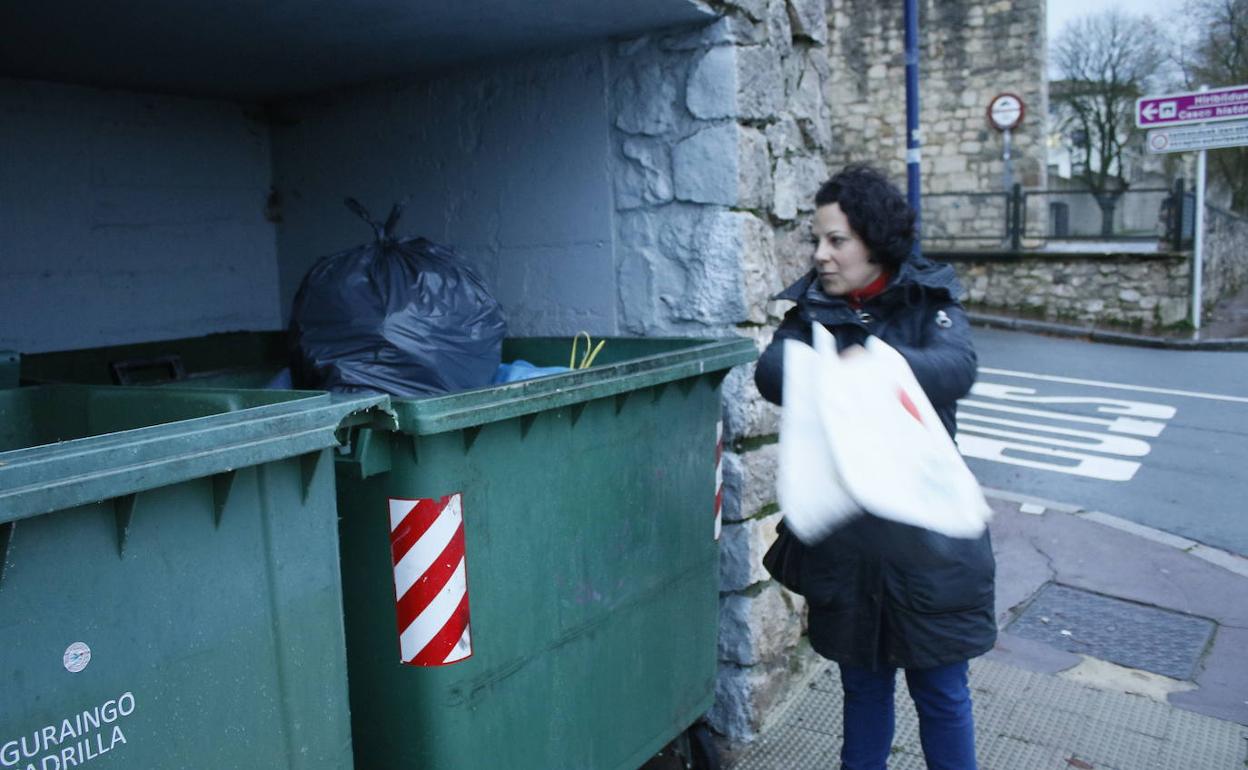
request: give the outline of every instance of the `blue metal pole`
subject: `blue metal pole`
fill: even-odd
[[[920,176],[919,89],[918,0],[904,0],[905,50],[906,121],[907,131],[907,190],[908,202],[915,213],[916,233],[921,229]],[[915,255],[920,252],[919,238],[916,237],[914,247]]]

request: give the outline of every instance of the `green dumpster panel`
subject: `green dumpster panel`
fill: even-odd
[[[19,382],[20,364],[20,359],[18,354],[12,351],[0,350],[0,388],[12,388],[17,386]]]
[[[0,716],[0,766],[45,770],[79,766],[126,768],[238,767],[349,768],[351,757],[331,449],[335,429],[346,416],[375,402],[342,404],[324,394],[204,392],[62,386],[0,391]]]
[[[189,378],[208,373],[235,369],[239,367],[284,362],[286,357],[286,337],[284,332],[259,333],[237,332],[198,337],[75,350],[27,354],[21,360],[22,379],[32,383],[117,384],[118,375],[124,376],[137,384],[169,381],[179,372]],[[269,367],[276,371],[284,363]]]
[[[435,399],[394,401],[401,430],[385,434],[389,471],[371,477],[345,463],[339,465],[339,509],[356,764],[362,767],[457,768],[498,766],[504,756],[508,768],[636,768],[710,707],[715,682],[719,560],[715,531],[719,384],[726,369],[755,355],[749,341],[639,345],[600,368]],[[462,510],[470,657],[440,667],[403,664],[399,627],[412,611],[400,607],[391,537],[392,515],[408,506],[440,504],[454,494]],[[456,552],[450,547],[424,573],[445,575]],[[448,658],[465,654],[457,645]],[[566,355],[568,339],[556,346]]]

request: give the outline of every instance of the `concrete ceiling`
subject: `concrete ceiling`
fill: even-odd
[[[440,69],[479,60],[567,46],[593,39],[630,34],[707,19],[711,16],[699,0],[213,0],[35,1],[0,2],[0,75],[15,77],[169,93],[259,99],[306,92]]]

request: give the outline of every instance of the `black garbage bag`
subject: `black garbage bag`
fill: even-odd
[[[305,276],[294,301],[290,329],[292,379],[296,387],[345,391],[375,391],[398,396],[429,396],[489,385],[499,365],[506,326],[500,307],[477,274],[450,249],[421,238],[397,239],[393,233],[404,204],[397,204],[384,224],[374,221],[358,202],[349,198],[345,204],[374,228],[376,242],[320,259]]]

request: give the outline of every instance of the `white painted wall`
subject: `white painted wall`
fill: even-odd
[[[286,315],[300,280],[317,258],[369,241],[372,232],[341,204],[345,196],[357,197],[376,218],[384,218],[393,202],[409,195],[411,200],[397,230],[404,235],[419,235],[452,246],[477,268],[504,307],[512,335],[572,334],[583,328],[596,335],[616,332],[616,283],[612,243],[613,201],[608,167],[609,145],[604,48],[596,45],[579,50],[479,66],[424,81],[372,86],[290,102],[276,109],[273,129],[275,181],[282,198],[282,222],[278,228],[282,306]]]
[[[264,218],[272,171],[268,127],[249,116],[246,107],[229,101],[196,100],[0,78],[0,318],[0,347],[28,353],[181,337],[236,330],[272,330],[281,325],[274,225]]]

